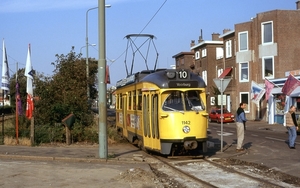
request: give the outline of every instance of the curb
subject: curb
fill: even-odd
[[[39,156],[35,156],[17,155],[1,155],[0,153],[0,159],[8,159],[12,160],[16,159],[20,160],[20,159],[24,160],[41,161],[51,161],[70,162],[76,162],[95,163],[112,163],[110,162],[117,163],[144,163],[144,161],[139,159],[135,159],[134,157],[130,158],[113,158],[105,159],[87,158],[80,158],[62,157],[55,157]]]

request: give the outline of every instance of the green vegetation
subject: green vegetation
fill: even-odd
[[[81,54],[76,54],[73,47],[67,55],[56,55],[57,60],[51,64],[54,66],[53,76],[46,76],[42,73],[36,73],[33,84],[34,90],[34,114],[35,136],[35,144],[48,143],[65,142],[65,128],[61,121],[72,112],[75,116],[75,121],[74,125],[71,129],[71,138],[72,142],[79,142],[98,143],[98,121],[95,117],[95,115],[91,110],[91,102],[88,102],[87,91],[87,83],[89,86],[91,99],[95,99],[97,96],[96,83],[97,65],[97,61],[89,59],[89,80],[86,79],[86,64],[85,59],[81,58]],[[27,79],[24,75],[24,69],[18,69],[18,81],[20,85],[20,94],[22,103],[23,115],[19,117],[19,138],[23,137],[30,138],[30,121],[25,117],[26,109],[26,83]],[[5,137],[15,137],[15,120],[13,117],[10,122],[6,121],[5,130]],[[16,76],[12,75],[10,82],[10,91],[11,99],[15,99],[16,93]],[[15,114],[15,100],[12,100],[12,107],[11,111]],[[115,133],[111,134],[113,138]]]

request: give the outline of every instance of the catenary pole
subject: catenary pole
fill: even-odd
[[[100,50],[99,49],[98,70],[98,106],[99,112],[98,110],[99,116],[99,157],[102,158],[107,159],[108,148],[107,147],[107,135],[106,114],[107,114],[106,91],[107,91],[105,78],[106,66],[106,60],[105,53],[106,55],[105,42],[106,44],[105,37],[105,0],[98,0],[98,8],[99,6],[98,13],[98,28],[99,40],[98,42]]]

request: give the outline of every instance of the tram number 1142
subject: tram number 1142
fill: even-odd
[[[185,125],[190,125],[190,121],[182,121],[182,124]]]

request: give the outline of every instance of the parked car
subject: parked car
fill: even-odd
[[[209,116],[209,120],[210,122],[213,121],[220,123],[221,121],[221,109],[215,108],[214,108],[210,111]],[[225,123],[234,122],[235,120],[235,116],[230,112],[226,109],[223,109],[223,118],[224,116],[223,122]]]

